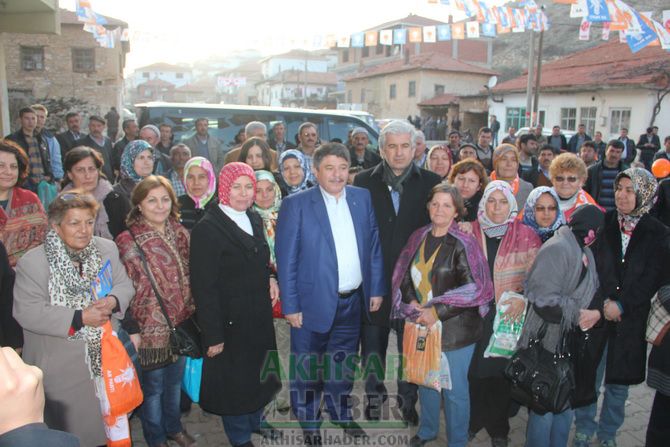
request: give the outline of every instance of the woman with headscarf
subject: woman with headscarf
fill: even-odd
[[[269,264],[270,252],[264,233],[263,219],[250,208],[254,202],[256,181],[253,169],[245,163],[233,162],[224,166],[219,176],[219,204],[206,210],[205,215],[192,231],[190,259],[191,263],[191,284],[206,353],[203,365],[200,406],[207,411],[222,416],[224,429],[232,446],[249,445],[252,432],[259,430],[264,407],[272,400],[281,385],[275,374],[260,375],[269,353],[276,350],[272,318],[272,306],[279,296],[278,286]]]
[[[282,196],[284,197],[306,189],[312,187],[313,183],[308,179],[310,178],[307,161],[303,153],[295,149],[291,149],[282,153],[279,159],[279,171],[281,178],[281,182],[280,187],[282,191]]]
[[[198,156],[189,159],[184,168],[184,182],[186,193],[178,198],[180,209],[180,221],[182,225],[190,231],[200,220],[204,215],[207,208],[216,205],[217,200],[211,200],[215,197],[216,191],[216,176],[211,162],[203,157]]]
[[[271,172],[264,170],[259,170],[255,172],[256,182],[256,196],[253,208],[263,218],[264,234],[270,250],[270,263],[275,275],[277,270],[275,252],[275,229],[279,210],[281,203],[281,192],[275,177]],[[276,342],[280,360],[284,361],[289,358],[290,350],[290,326],[281,313],[281,304],[279,300],[273,307],[274,325]],[[275,408],[281,412],[288,410],[290,404],[288,386],[284,386],[277,395],[274,402]],[[282,366],[288,367],[288,363]]]
[[[152,174],[154,167],[154,150],[149,143],[143,140],[134,140],[126,146],[121,157],[121,162],[120,175],[113,189],[112,193],[108,194],[103,203],[108,215],[110,232],[114,238],[127,229],[126,222],[126,218],[131,209],[131,195],[134,188],[142,179]]]
[[[511,185],[519,209],[523,209],[528,196],[533,188],[532,184],[520,178],[518,173],[519,169],[519,154],[517,149],[514,145],[505,143],[500,145],[493,151],[492,162],[494,170],[490,176],[491,180],[503,180]]]
[[[447,438],[451,447],[465,447],[468,441],[468,426],[470,407],[467,375],[475,344],[482,332],[482,316],[489,312],[489,304],[493,297],[493,288],[487,263],[478,242],[472,235],[461,232],[456,223],[459,215],[464,213],[462,199],[454,186],[442,182],[431,189],[427,206],[432,223],[415,231],[401,253],[394,269],[392,281],[392,318],[404,319],[430,327],[438,320],[442,321],[441,338],[441,350],[449,365],[449,373],[452,383],[452,388],[439,391],[419,385],[419,401],[421,408],[419,430],[411,442],[411,446],[420,446],[436,438],[439,431],[440,403],[444,402]]]
[[[472,223],[472,230],[487,258],[493,281],[496,307],[485,316],[482,336],[476,345],[469,373],[471,402],[470,435],[473,436],[484,427],[491,437],[493,447],[507,446],[509,430],[508,416],[512,402],[511,397],[511,384],[503,377],[502,372],[507,362],[505,358],[485,358],[484,354],[493,331],[493,324],[498,302],[505,291],[523,293],[523,287],[527,272],[531,267],[541,243],[540,239],[535,232],[517,219],[517,204],[511,187],[507,182],[496,180],[488,184],[479,205],[478,219]],[[524,301],[517,298],[512,298],[504,302],[508,307],[505,313],[506,318],[514,320],[520,318],[524,310]]]
[[[439,175],[444,181],[448,176],[452,166],[452,156],[451,152],[447,146],[439,145],[434,145],[429,151],[426,158],[426,169],[431,171]]]
[[[534,230],[543,243],[553,236],[556,231],[565,223],[565,218],[559,206],[559,199],[555,191],[551,188],[545,186],[541,186],[532,190],[527,199],[524,208],[522,222]]]
[[[597,402],[575,410],[576,420],[575,446],[582,447],[589,445],[596,432],[601,445],[616,445],[616,433],[624,421],[624,410],[629,385],[639,384],[645,380],[647,346],[645,334],[651,298],[658,290],[667,274],[668,261],[664,243],[670,235],[668,228],[649,213],[655,199],[658,185],[652,174],[643,168],[630,168],[617,175],[614,183],[616,208],[606,213],[602,239],[598,242],[597,259],[602,295],[604,299],[603,313],[606,321],[603,329],[592,338],[603,338],[604,352],[597,368],[595,387],[596,398],[604,377],[605,391],[599,423],[595,421]]]
[[[595,205],[584,205],[576,210],[569,224],[558,229],[553,237],[546,242],[539,251],[527,277],[525,295],[528,300],[529,308],[518,345],[519,349],[527,348],[530,342],[541,336],[542,346],[550,352],[559,352],[576,356],[578,352],[563,351],[564,339],[571,336],[573,332],[590,330],[601,318],[600,311],[591,307],[599,282],[594,255],[589,247],[595,242],[597,234],[604,221],[603,214]],[[544,446],[549,447],[566,447],[573,417],[572,407],[560,413],[547,413],[542,415],[530,409],[527,430],[526,447]],[[564,346],[571,346],[566,341]]]

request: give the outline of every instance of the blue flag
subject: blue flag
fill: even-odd
[[[351,47],[356,48],[360,48],[364,47],[365,36],[363,32],[359,32],[351,35]]]
[[[586,19],[587,21],[592,22],[611,22],[609,11],[605,0],[586,0],[588,13]]]
[[[438,25],[436,28],[436,33],[437,41],[446,41],[451,40],[451,26],[447,24],[448,25]]]
[[[406,44],[407,36],[407,30],[403,28],[398,28],[400,29],[394,29],[393,32],[393,44],[398,44],[402,45]]]

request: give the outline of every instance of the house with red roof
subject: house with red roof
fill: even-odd
[[[635,138],[646,131],[652,122],[658,127],[661,138],[670,134],[670,94],[662,95],[670,92],[670,53],[658,46],[649,46],[636,53],[632,53],[626,44],[612,41],[592,48],[577,52],[558,60],[543,64],[542,68],[538,115],[533,121],[541,123],[545,128],[559,125],[563,130],[574,131],[579,124],[585,124],[589,135],[593,135],[595,131],[601,131],[605,139],[618,136],[622,128],[628,128],[631,136]],[[497,116],[501,124],[501,131],[510,127],[520,128],[526,126],[526,93],[527,73],[496,85],[489,96],[489,113]]]

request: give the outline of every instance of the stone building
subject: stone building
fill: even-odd
[[[60,35],[9,33],[4,34],[2,42],[4,52],[10,117],[13,123],[17,122],[19,109],[38,101],[45,103],[51,112],[47,127],[57,129],[63,125],[62,118],[72,107],[80,110],[84,115],[97,114],[104,115],[113,105],[121,112],[123,101],[123,74],[129,42],[116,42],[114,49],[103,48],[97,43],[92,34],[84,31],[82,22],[78,21],[75,12],[60,9]],[[125,22],[106,16],[107,23],[104,27],[108,30],[128,27]]]

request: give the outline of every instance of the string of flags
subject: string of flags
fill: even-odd
[[[84,31],[91,33],[97,42],[101,47],[114,49],[116,42],[129,41],[129,32],[128,28],[122,28],[118,27],[112,30],[107,29],[104,25],[108,25],[108,21],[102,16],[96,13],[93,9],[91,0],[75,0],[77,20],[84,23],[83,27]]]
[[[664,49],[670,51],[670,10],[662,11],[662,23],[654,20],[652,11],[639,12],[629,5],[620,0],[554,0],[555,3],[570,4],[570,18],[582,18],[579,33],[579,40],[589,40],[591,24],[596,23],[602,24],[602,40],[609,40],[611,31],[619,31],[619,41],[627,43],[631,51],[635,53],[648,46],[660,46]]]

